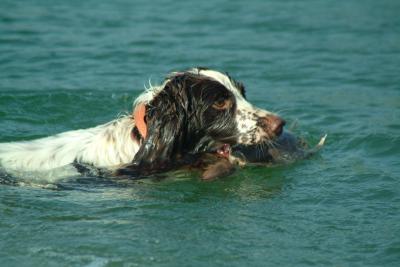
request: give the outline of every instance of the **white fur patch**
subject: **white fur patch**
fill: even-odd
[[[82,163],[92,164],[97,167],[110,167],[131,162],[139,147],[136,143],[132,141],[130,136],[133,125],[133,120],[127,116],[120,119],[89,129],[71,131],[48,137],[31,141],[6,143],[0,144],[0,164],[7,170],[14,171],[18,170],[31,171],[43,171],[50,170],[71,164],[76,160]]]

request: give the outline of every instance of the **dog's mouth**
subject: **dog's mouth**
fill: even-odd
[[[218,144],[214,144],[211,149],[208,149],[208,152],[214,154],[215,154],[220,157],[227,158],[229,158],[231,154],[232,150],[231,145],[227,143],[216,143]]]
[[[229,158],[229,157],[231,153],[231,146],[229,144],[225,143],[223,144],[219,147],[216,149],[216,153],[220,156],[225,158]]]

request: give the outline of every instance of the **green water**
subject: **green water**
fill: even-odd
[[[72,178],[54,182],[45,178],[19,186],[0,184],[0,266],[348,266],[400,266],[400,2],[396,0],[376,1],[316,1],[138,1],[26,1],[0,0],[0,142],[38,138],[68,130],[94,126],[108,121],[129,110],[133,100],[150,80],[155,84],[171,71],[197,66],[206,66],[228,72],[246,85],[250,101],[263,108],[279,112],[289,123],[298,121],[297,132],[313,143],[328,132],[327,146],[318,156],[288,166],[247,168],[221,181],[203,182],[184,173],[163,181],[147,181],[117,184],[105,179]],[[55,183],[59,190],[51,189]]]

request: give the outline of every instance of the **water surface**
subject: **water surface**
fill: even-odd
[[[104,179],[70,177],[59,182],[45,177],[16,186],[0,184],[0,257],[2,266],[349,266],[398,266],[400,262],[400,158],[400,2],[395,0],[373,1],[229,1],[225,0],[211,1],[22,1],[2,0],[0,4],[0,142],[33,139],[69,130],[90,127],[106,122],[130,110],[132,102],[150,80],[155,85],[169,72],[196,66],[206,66],[228,72],[246,85],[249,100],[262,108],[278,112],[290,123],[298,121],[297,132],[313,143],[328,132],[327,144],[322,153],[312,159],[273,168],[249,167],[227,178],[211,182],[201,182],[195,176],[181,173],[163,181],[149,181],[117,183]]]

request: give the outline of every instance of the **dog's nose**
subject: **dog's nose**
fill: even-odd
[[[274,116],[274,118],[272,120],[271,130],[275,133],[276,136],[282,135],[281,134],[286,123],[286,121],[281,118],[277,116]]]
[[[260,118],[260,126],[268,133],[272,133],[276,136],[278,136],[282,133],[284,125],[286,124],[285,120],[284,120],[278,116],[270,114],[264,117]]]

